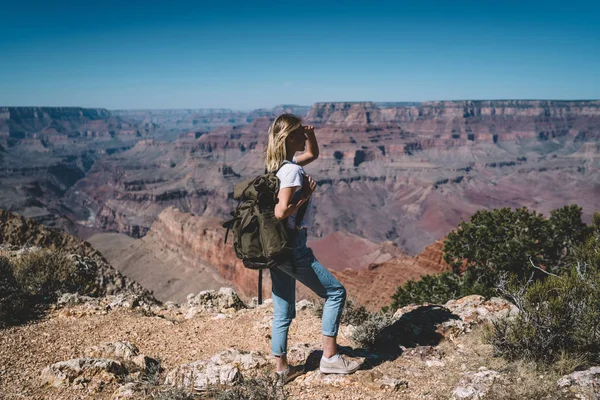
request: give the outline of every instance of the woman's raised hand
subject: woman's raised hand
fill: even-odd
[[[309,125],[305,125],[307,126],[304,126],[304,133],[307,137],[308,139],[308,135],[314,135],[314,126]]]

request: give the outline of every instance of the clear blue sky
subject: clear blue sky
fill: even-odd
[[[309,105],[319,101],[412,101],[466,99],[600,99],[600,1],[487,1],[344,1],[334,5],[325,1],[267,2],[255,1],[121,1],[37,2],[22,0],[3,3],[0,30],[0,105],[27,105],[105,107],[110,109],[135,108],[191,108],[220,107],[243,109],[273,106],[280,103]]]

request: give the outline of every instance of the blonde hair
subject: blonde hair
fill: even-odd
[[[300,127],[302,123],[301,118],[293,114],[285,113],[277,117],[274,122],[269,126],[268,139],[265,164],[268,172],[273,172],[277,171],[283,161],[287,158],[286,139],[288,135]]]

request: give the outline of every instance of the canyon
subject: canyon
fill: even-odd
[[[321,150],[319,159],[305,169],[319,184],[312,201],[313,225],[309,234],[319,239],[341,230],[377,243],[390,240],[409,254],[417,254],[429,244],[443,237],[462,220],[481,208],[526,206],[545,213],[564,204],[577,203],[583,206],[586,219],[597,209],[598,179],[598,138],[600,134],[600,102],[528,101],[434,102],[411,106],[383,108],[374,103],[317,103],[307,112],[304,121],[315,126]],[[94,227],[140,237],[147,233],[152,223],[164,208],[174,205],[182,211],[224,219],[235,205],[232,196],[234,184],[262,172],[267,129],[273,117],[260,117],[247,124],[219,127],[198,137],[182,136],[174,141],[141,140],[130,150],[100,160],[64,196],[73,209],[94,210]],[[73,215],[76,220],[87,220],[89,214]],[[557,179],[570,189],[556,186]]]
[[[122,234],[108,233],[97,233],[87,240],[106,257],[112,265],[124,274],[149,289],[158,300],[185,303],[188,294],[229,285],[233,286],[244,301],[248,302],[257,295],[258,272],[247,269],[232,251],[231,242],[225,244],[225,233],[218,219],[185,213],[174,207],[168,207],[160,213],[145,236],[138,240]],[[411,279],[418,279],[421,275],[441,272],[449,268],[442,259],[442,241],[432,244],[416,257],[407,256],[391,242],[376,244],[359,237],[342,233],[335,233],[325,238],[308,243],[318,259],[328,266],[331,271],[347,288],[350,298],[374,311],[389,304],[391,296],[395,293],[397,286]],[[296,300],[305,299],[318,300],[317,296],[302,285],[296,285]],[[270,297],[271,287],[269,271],[263,271],[263,297]],[[336,245],[338,251],[330,251],[332,244]],[[349,254],[345,249],[353,249]]]
[[[162,110],[116,111],[77,109],[0,109],[0,162],[2,166],[0,206],[87,238],[116,266],[143,284],[145,274],[157,296],[177,300],[201,287],[215,288],[228,280],[246,297],[256,294],[256,273],[241,268],[229,244],[223,245],[224,229],[219,226],[236,204],[232,197],[234,184],[264,172],[263,162],[268,126],[280,112],[295,112],[314,128],[320,145],[320,157],[304,169],[319,183],[311,201],[312,225],[309,233],[314,254],[372,309],[387,304],[396,286],[408,279],[443,270],[440,239],[479,209],[526,206],[545,214],[566,204],[579,203],[587,220],[600,208],[600,101],[496,100],[492,101],[440,101],[420,103],[386,103],[364,102],[316,103],[310,107],[286,106],[243,112],[227,110]]]

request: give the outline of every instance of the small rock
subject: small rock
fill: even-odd
[[[131,382],[121,386],[113,393],[112,400],[117,400],[128,399],[134,397],[138,397],[141,395],[147,396],[153,387],[151,384],[144,382]]]
[[[88,303],[97,303],[97,299],[88,296],[80,295],[77,293],[64,293],[58,298],[56,305],[63,307],[71,307],[79,304]]]
[[[452,399],[456,400],[461,399],[480,399],[484,397],[491,387],[495,380],[501,376],[497,371],[489,370],[482,366],[477,373],[471,372],[464,373],[456,388],[452,391]]]
[[[344,337],[349,338],[351,339],[356,330],[356,328],[354,325],[350,324],[341,327],[342,333]]]
[[[168,310],[175,310],[179,309],[179,305],[176,303],[172,301],[168,301],[164,303],[164,308]]]
[[[187,303],[188,311],[185,316],[186,320],[192,318],[198,313],[203,312],[226,312],[231,313],[246,307],[239,297],[232,288],[226,287],[222,287],[218,292],[211,290],[206,290],[201,292],[196,295],[190,294],[187,298]]]
[[[298,301],[296,304],[296,310],[299,311],[314,307],[313,303],[306,299],[305,299]]]
[[[404,380],[395,379],[388,376],[383,376],[383,377],[374,381],[379,389],[390,389],[393,391],[397,391],[402,388],[408,388],[408,382]]]
[[[257,308],[269,308],[273,306],[273,300],[270,298],[266,299],[264,299],[262,304],[258,305],[257,304]]]
[[[138,355],[133,357],[130,360],[136,368],[129,367],[130,372],[135,371],[139,371],[145,374],[153,374],[157,372],[160,368],[160,362],[153,358],[147,356],[143,354]]]
[[[243,380],[242,371],[255,374],[259,368],[267,364],[267,360],[261,354],[254,352],[243,352],[233,349],[228,349],[208,359],[200,360],[182,365],[169,372],[165,380],[165,384],[188,389],[199,391],[205,390],[208,386],[217,384],[224,385],[232,385]]]
[[[445,367],[445,363],[443,361],[437,360],[427,360],[426,362],[426,366],[429,367]]]
[[[106,308],[112,309],[117,308],[121,308],[134,309],[142,305],[142,298],[135,294],[119,294],[112,296],[106,296],[111,300]]]
[[[139,353],[137,346],[129,342],[119,341],[114,342],[110,342],[88,348],[84,351],[84,355],[88,357],[99,358],[120,358],[129,360],[138,355]]]
[[[557,381],[557,386],[565,392],[569,392],[577,394],[577,398],[584,399],[595,400],[599,398],[600,390],[600,367],[596,366],[584,371],[578,371],[564,376]]]
[[[108,383],[119,380],[123,375],[127,374],[127,370],[121,362],[109,359],[93,358],[78,358],[56,363],[44,368],[41,374],[42,382],[57,387],[68,387],[93,380],[100,381],[104,383]]]
[[[121,341],[114,342],[110,342],[88,348],[83,352],[87,357],[98,358],[117,359],[124,362],[124,365],[128,371],[128,373],[139,372],[146,374],[155,373],[160,367],[160,362],[143,354],[139,354],[139,350],[136,345],[129,342]]]

